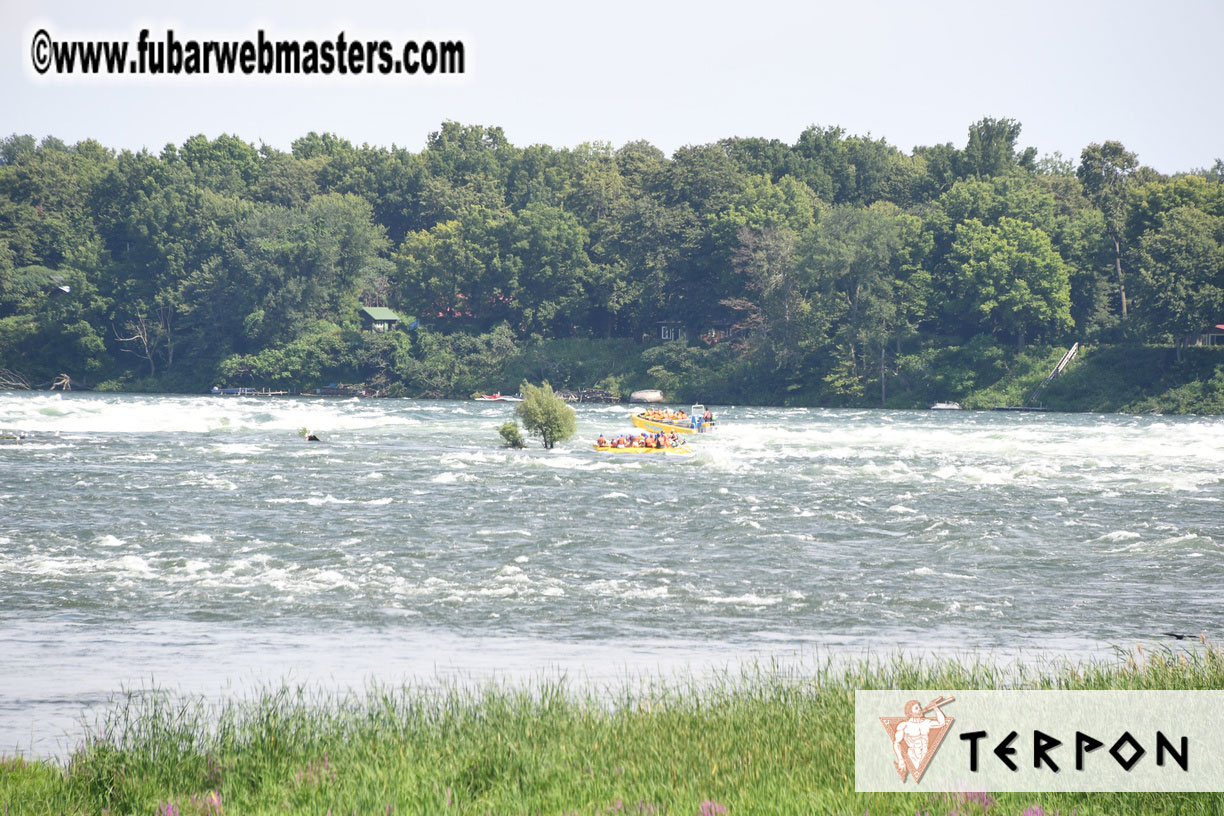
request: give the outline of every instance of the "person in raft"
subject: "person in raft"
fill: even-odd
[[[641,434],[637,436],[627,435],[622,435],[614,438],[611,442],[601,433],[596,442],[597,447],[604,448],[670,448],[679,446],[678,438],[674,431],[667,434],[660,432],[651,435]]]
[[[647,419],[675,424],[683,424],[689,422],[689,417],[683,410],[671,411],[667,411],[660,409],[648,409],[643,412]]]

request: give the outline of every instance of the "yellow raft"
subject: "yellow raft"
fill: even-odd
[[[683,425],[663,420],[649,419],[644,413],[634,415],[631,419],[632,425],[653,432],[673,432],[689,434],[696,432],[687,418]]]
[[[659,448],[651,447],[621,447],[593,445],[593,449],[599,452],[626,453],[646,454],[650,453],[657,454],[691,454],[692,450],[689,446],[685,445],[673,447],[663,447]]]
[[[672,432],[689,434],[696,433],[705,433],[714,429],[714,422],[704,422],[700,419],[705,412],[705,407],[700,404],[694,404],[690,410],[690,414],[682,420],[672,421],[660,419],[653,419],[647,416],[647,412],[636,414],[631,419],[632,425],[654,432]]]

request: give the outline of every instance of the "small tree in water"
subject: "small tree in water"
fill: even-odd
[[[499,427],[499,433],[505,442],[507,447],[518,449],[525,448],[526,445],[515,421],[508,421]]]
[[[551,449],[557,441],[563,441],[571,437],[576,431],[576,415],[573,409],[555,395],[550,385],[546,382],[537,387],[524,381],[521,387],[522,401],[516,405],[516,412],[529,434],[541,437],[545,448]]]

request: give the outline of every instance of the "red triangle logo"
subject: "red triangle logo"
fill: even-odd
[[[934,755],[954,722],[954,718],[943,716],[941,710],[938,717],[926,717],[925,712],[951,702],[955,699],[939,697],[923,708],[915,700],[907,704],[907,709],[913,709],[908,716],[879,718],[892,743],[893,764],[903,783],[910,774],[915,783],[919,782]]]

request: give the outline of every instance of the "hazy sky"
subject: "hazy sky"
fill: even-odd
[[[968,125],[984,116],[1015,118],[1024,125],[1019,144],[1076,159],[1086,144],[1115,138],[1163,173],[1205,167],[1224,154],[1224,4],[1221,0],[1010,2],[936,0],[833,2],[581,2],[360,0],[274,2],[199,0],[192,2],[0,0],[0,132],[56,136],[68,142],[92,137],[111,147],[158,150],[193,135],[229,133],[284,149],[308,131],[331,131],[357,144],[400,145],[416,151],[444,120],[503,127],[511,143],[573,146],[583,142],[648,140],[666,152],[731,136],[760,136],[793,143],[807,125],[839,125],[851,133],[882,137],[906,151],[919,144],[965,143]],[[43,27],[56,39],[135,39],[144,26],[158,39],[171,27],[179,38],[252,40],[260,27],[272,38],[332,39],[342,30],[365,39],[462,39],[466,49],[465,77],[268,78],[42,78],[30,68],[32,34]]]

